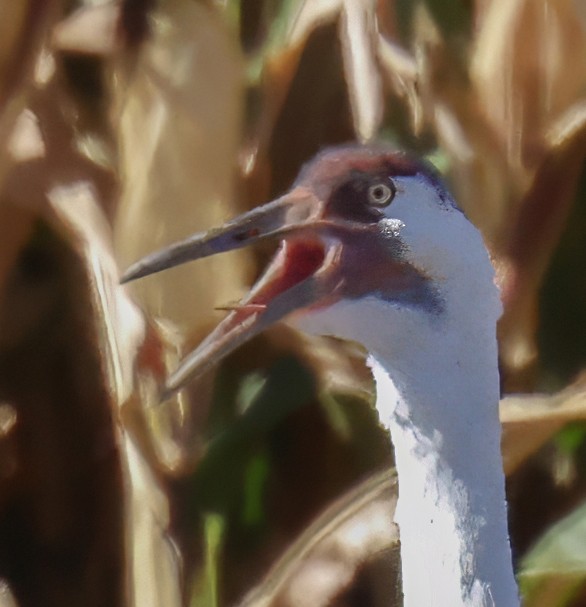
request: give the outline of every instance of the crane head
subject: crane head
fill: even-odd
[[[195,235],[142,259],[129,268],[121,280],[127,282],[196,259],[246,246],[267,239],[278,239],[281,244],[271,263],[240,304],[234,307],[197,349],[187,356],[166,382],[164,397],[182,387],[194,376],[202,373],[240,345],[272,324],[284,318],[311,332],[335,335],[361,341],[356,303],[374,299],[390,312],[407,310],[428,318],[441,318],[450,289],[457,291],[469,264],[485,264],[488,258],[480,236],[456,205],[433,170],[420,160],[382,146],[356,146],[333,147],[322,152],[304,167],[291,189],[281,197],[240,216],[215,229]],[[330,311],[346,304],[350,315],[337,323]]]

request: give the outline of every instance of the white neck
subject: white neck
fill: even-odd
[[[382,327],[368,345],[371,355],[370,360],[377,384],[377,407],[382,423],[389,428],[393,440],[399,481],[399,498],[395,517],[400,529],[404,601],[406,607],[432,606],[511,607],[520,604],[513,574],[507,527],[505,485],[500,447],[501,430],[498,416],[499,382],[497,360],[496,319],[478,317],[473,311],[475,300],[449,300],[443,318],[425,322],[406,311],[398,331],[395,323],[386,330]],[[399,358],[396,353],[397,340],[408,339],[410,347],[401,346]],[[478,309],[479,316],[488,310]]]
[[[407,263],[428,285],[404,284],[391,273],[381,275],[380,290],[358,299],[340,299],[325,307],[304,310],[295,323],[308,332],[340,336],[362,343],[369,352],[377,384],[377,407],[382,423],[389,428],[394,443],[399,492],[396,520],[400,526],[404,603],[406,607],[514,607],[519,605],[508,538],[504,478],[500,448],[500,426],[498,416],[499,382],[497,359],[496,323],[502,311],[492,266],[480,234],[447,199],[445,192],[438,198],[438,187],[423,176],[394,178],[399,188],[395,202],[384,210],[386,219],[379,222],[379,243],[389,243],[389,255]]]
[[[400,528],[404,607],[490,607],[513,607],[519,605],[508,537],[504,478],[500,448],[500,425],[498,417],[499,383],[497,361],[496,320],[500,309],[496,297],[476,300],[473,290],[467,295],[456,289],[445,289],[457,293],[440,316],[428,315],[399,306],[389,312],[390,304],[373,297],[357,301],[340,302],[322,314],[318,312],[303,322],[305,330],[341,335],[340,327],[348,328],[344,336],[361,342],[370,351],[370,361],[377,384],[377,407],[382,423],[391,431],[399,482],[399,497],[395,519]]]
[[[382,421],[390,430],[394,445],[399,482],[399,498],[395,517],[400,529],[404,600],[405,607],[427,606],[510,607],[519,604],[512,569],[508,536],[503,472],[500,451],[500,427],[497,414],[498,395],[495,389],[492,400],[485,402],[486,390],[478,389],[478,377],[470,361],[450,361],[435,351],[426,351],[442,361],[438,368],[429,370],[436,383],[434,393],[396,375],[392,379],[382,360],[370,358],[377,385],[377,405]],[[455,416],[450,413],[456,407],[475,408],[476,415]]]

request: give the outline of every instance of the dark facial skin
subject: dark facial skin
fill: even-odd
[[[376,223],[382,219],[384,215],[381,209],[368,203],[368,189],[380,183],[385,183],[390,187],[394,187],[390,178],[384,174],[369,174],[356,171],[345,181],[334,190],[327,203],[325,215],[363,223]]]
[[[318,197],[324,193],[326,183],[328,188],[322,217],[334,221],[327,233],[344,244],[340,254],[339,265],[343,283],[336,284],[330,295],[320,305],[326,305],[340,297],[355,299],[374,294],[383,300],[398,301],[398,292],[402,304],[424,306],[434,312],[441,311],[441,300],[433,290],[430,280],[419,270],[406,263],[404,256],[404,246],[398,237],[394,242],[379,237],[378,223],[385,218],[384,207],[391,205],[396,191],[395,178],[420,175],[443,192],[435,173],[420,161],[402,153],[363,147],[350,146],[318,155],[301,173],[297,184],[313,189]],[[372,200],[372,188],[382,187],[391,195],[384,206]],[[347,225],[363,225],[366,231],[334,226],[337,218]],[[384,285],[392,285],[388,293],[384,293]],[[298,247],[303,250],[303,240]]]
[[[385,147],[372,145],[367,147],[351,145],[344,147],[326,150],[317,156],[302,169],[295,185],[302,185],[315,192],[318,198],[328,199],[324,216],[335,216],[345,219],[371,223],[382,219],[383,213],[369,205],[366,195],[369,187],[378,183],[392,184],[393,178],[419,175],[426,179],[437,190],[439,203],[454,206],[454,202],[446,196],[444,186],[435,169],[426,162],[402,152],[392,151]]]

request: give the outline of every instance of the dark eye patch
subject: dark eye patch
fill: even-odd
[[[369,203],[368,192],[369,187],[385,179],[385,175],[377,175],[375,176],[356,171],[353,174],[334,190],[328,201],[326,214],[330,215],[334,215],[343,219],[365,223],[375,223],[381,220],[384,215],[381,211]]]

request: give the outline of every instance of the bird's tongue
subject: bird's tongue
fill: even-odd
[[[317,272],[319,268],[323,263],[325,255],[324,248],[321,243],[308,241],[291,240],[283,241],[278,253],[271,264],[250,292],[246,299],[247,303],[252,305],[256,304],[265,305],[276,297]]]
[[[333,262],[337,255],[336,247],[331,247],[327,252],[320,241],[293,238],[282,242],[279,251],[267,269],[240,304],[227,307],[229,313],[199,347],[187,356],[175,372],[168,377],[163,393],[164,398],[186,384],[192,378],[205,372],[246,341],[295,310],[308,306],[323,298],[333,290],[332,273]]]

